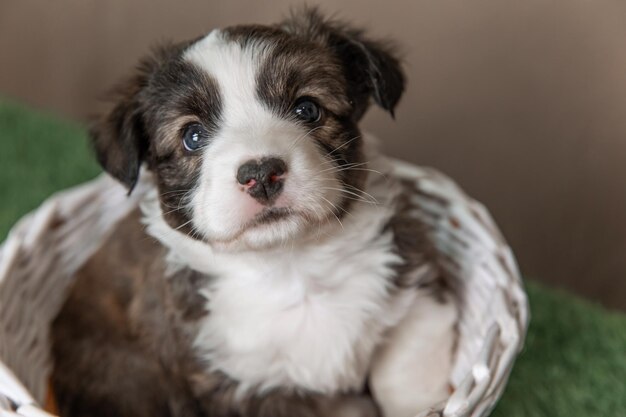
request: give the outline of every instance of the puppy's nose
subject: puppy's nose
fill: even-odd
[[[284,175],[287,171],[287,167],[284,161],[278,158],[272,157],[259,160],[249,160],[239,167],[237,174],[237,181],[244,186],[246,192],[262,204],[271,205],[282,190],[284,181]]]

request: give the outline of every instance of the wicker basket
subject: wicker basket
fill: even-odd
[[[73,274],[99,246],[112,226],[137,206],[149,185],[142,182],[129,198],[124,189],[108,176],[103,175],[89,183],[57,194],[17,224],[0,250],[0,416],[49,416],[37,407],[45,401],[50,370],[49,335],[50,323],[61,307]],[[451,377],[455,390],[447,401],[430,410],[423,411],[418,416],[483,416],[489,413],[502,393],[515,359],[522,346],[528,322],[527,300],[513,255],[484,207],[467,196],[448,178],[433,170],[394,161],[394,175],[416,182],[419,191],[412,197],[418,209],[414,214],[429,226],[430,236],[440,253],[439,265],[460,296],[459,342]]]

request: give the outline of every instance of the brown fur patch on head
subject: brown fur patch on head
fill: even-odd
[[[363,30],[341,21],[325,18],[317,7],[303,7],[292,12],[291,16],[280,25],[283,29],[294,36],[323,46],[331,51],[341,62],[348,87],[349,95],[355,110],[354,117],[359,120],[367,109],[370,97],[374,99],[377,104],[392,114],[402,95],[405,85],[405,77],[395,50],[395,46],[388,41],[379,41],[373,40],[366,36]]]
[[[295,36],[277,28],[258,26],[238,26],[224,30],[227,38],[240,44],[242,48],[261,48],[269,51],[265,56],[257,74],[257,97],[279,116],[288,118],[292,117],[290,112],[296,100],[300,97],[311,97],[323,105],[326,111],[339,118],[350,118],[353,110],[348,93],[345,77],[340,60],[326,47]]]
[[[172,226],[190,232],[189,224],[190,216],[186,209],[187,200],[194,188],[200,166],[200,155],[186,153],[181,143],[182,132],[189,123],[201,123],[211,136],[217,130],[222,108],[220,93],[217,84],[209,75],[182,59],[183,54],[191,42],[179,44],[162,46],[141,62],[135,73],[118,88],[116,95],[117,103],[111,112],[92,129],[93,144],[100,162],[104,169],[132,190],[137,180],[141,163],[145,162],[150,170],[154,172],[159,190],[159,195],[165,219]]]
[[[190,220],[191,216],[187,209],[188,199],[192,195],[200,170],[201,162],[200,153],[188,153],[182,145],[182,137],[185,127],[192,123],[200,123],[211,136],[217,131],[222,107],[218,84],[211,77],[178,55],[174,58],[161,63],[159,70],[155,72],[150,83],[141,93],[143,108],[143,117],[146,122],[146,129],[150,138],[149,149],[146,159],[149,169],[154,172],[159,190],[159,196],[165,220],[173,227],[187,233],[191,232]]]

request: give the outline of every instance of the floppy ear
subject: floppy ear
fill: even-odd
[[[104,170],[127,187],[130,194],[138,179],[140,166],[145,152],[145,145],[147,141],[143,133],[140,117],[133,109],[133,104],[130,100],[118,104],[104,120],[91,130],[92,141],[98,161]]]
[[[149,146],[149,138],[145,128],[141,97],[141,93],[148,83],[150,77],[156,67],[158,62],[154,55],[141,61],[134,75],[120,84],[113,94],[115,104],[112,110],[91,128],[90,133],[93,147],[99,162],[103,169],[129,189],[129,194],[137,183],[140,167],[147,154]]]
[[[288,32],[331,48],[342,63],[349,86],[350,97],[355,101],[356,115],[357,119],[361,117],[367,108],[370,96],[381,107],[394,116],[394,110],[402,95],[405,85],[405,78],[399,60],[394,53],[394,48],[388,43],[374,41],[367,38],[362,31],[337,21],[332,21],[324,18],[317,8],[306,8],[291,14],[290,18],[282,24],[282,28]]]

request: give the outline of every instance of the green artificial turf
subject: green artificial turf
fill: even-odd
[[[0,241],[4,239],[11,225],[25,213],[36,208],[45,198],[55,191],[81,182],[97,175],[99,169],[90,153],[84,129],[78,125],[61,121],[50,116],[35,112],[25,107],[0,99]]]
[[[527,286],[532,316],[525,347],[514,368],[504,395],[492,416],[501,417],[530,417],[534,416],[567,417],[601,417],[626,416],[626,314],[614,313],[570,295],[547,289],[531,281]]]
[[[499,417],[605,417],[626,416],[626,315],[610,312],[572,296],[550,290],[531,282],[528,286],[532,315],[526,346],[513,371],[505,394],[492,415]],[[9,228],[20,216],[33,209],[51,193],[94,177],[99,171],[88,149],[84,129],[76,124],[64,122],[0,98],[0,240],[4,239]]]

